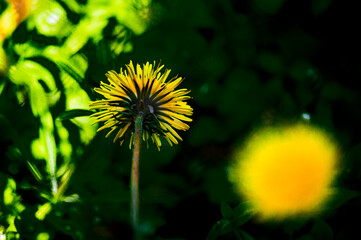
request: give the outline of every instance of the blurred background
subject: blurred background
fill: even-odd
[[[117,71],[131,60],[135,63],[159,61],[172,71],[171,76],[179,75],[186,78],[181,86],[192,90],[190,104],[194,109],[190,131],[180,133],[184,141],[172,148],[165,142],[159,153],[153,144],[148,149],[143,145],[140,167],[140,201],[141,229],[146,239],[243,239],[351,239],[360,235],[356,228],[359,224],[352,217],[361,214],[360,184],[361,172],[361,100],[359,82],[361,78],[359,21],[359,10],[353,3],[337,0],[222,0],[159,0],[0,0],[0,197],[0,239],[101,239],[131,239],[131,230],[129,222],[130,198],[129,184],[132,153],[127,142],[121,147],[105,137],[106,132],[96,133],[97,126],[90,126],[88,102],[102,97],[92,90],[106,80],[105,73],[110,70]],[[327,130],[337,141],[342,153],[336,186],[338,193],[326,212],[312,219],[260,224],[252,219],[241,226],[233,224],[215,231],[214,225],[228,217],[228,213],[242,201],[229,182],[227,174],[234,150],[241,146],[245,138],[257,127],[304,120]]]

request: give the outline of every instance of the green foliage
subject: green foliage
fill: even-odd
[[[11,239],[16,239],[17,231],[16,227],[14,222],[17,216],[26,208],[22,205],[20,197],[16,193],[16,182],[11,178],[0,172],[0,192],[4,193],[0,201],[0,225],[2,229],[0,227],[0,237],[4,234]]]
[[[73,110],[66,111],[62,113],[58,116],[59,119],[63,121],[64,120],[68,120],[76,117],[87,116],[88,116],[93,113],[92,111],[81,109],[71,109]]]
[[[140,167],[140,218],[142,231],[146,239],[211,239],[353,239],[353,230],[358,233],[358,225],[350,216],[360,214],[361,148],[359,135],[361,116],[359,109],[361,100],[358,85],[360,60],[357,48],[361,39],[356,34],[358,28],[357,7],[341,1],[321,0],[300,1],[280,0],[225,1],[207,0],[184,1],[176,0],[42,0],[37,2],[23,21],[3,35],[3,16],[10,11],[10,1],[0,1],[0,239],[72,239],[131,239],[129,220],[129,178],[131,153],[127,147],[120,147],[105,137],[106,133],[96,133],[97,124],[91,126],[88,108],[89,101],[101,98],[93,90],[102,81],[106,81],[105,73],[109,70],[117,71],[131,60],[141,64],[147,61],[159,60],[176,75],[185,76],[183,87],[192,90],[190,103],[195,113],[189,131],[180,134],[184,141],[174,148],[166,147],[159,152],[151,146],[142,148]],[[249,211],[248,206],[235,192],[227,176],[233,153],[253,129],[262,125],[306,119],[334,134],[342,153],[334,190],[329,201],[315,218],[281,222],[263,223],[257,221],[257,214]]]
[[[89,65],[88,55],[83,52],[90,43],[97,44],[107,38],[105,31],[114,31],[110,34],[109,49],[115,57],[130,49],[129,35],[140,34],[146,30],[149,18],[144,11],[150,6],[151,1],[90,1],[83,3],[72,1],[48,1],[29,2],[30,9],[26,10],[26,3],[19,5],[19,10],[26,14],[24,23],[19,26],[12,22],[15,32],[4,32],[6,39],[0,43],[5,48],[1,48],[1,113],[3,134],[3,138],[19,147],[12,161],[21,161],[33,176],[35,183],[28,177],[23,178],[21,188],[32,191],[37,200],[31,204],[21,205],[21,198],[15,195],[15,182],[9,177],[8,184],[1,189],[4,194],[4,207],[15,209],[9,212],[1,211],[2,221],[0,225],[5,227],[6,234],[18,231],[22,237],[42,239],[48,239],[54,235],[50,232],[33,231],[37,226],[22,228],[29,221],[36,223],[35,219],[45,222],[61,202],[75,202],[80,198],[76,193],[68,195],[67,190],[72,179],[75,168],[85,149],[96,134],[96,126],[90,126],[88,106],[92,92],[90,84],[84,82]],[[31,110],[28,114],[14,122],[15,116],[12,108],[15,103]],[[33,128],[28,129],[29,116],[34,124]],[[16,13],[10,11],[10,17],[16,17]],[[0,29],[5,26],[6,22],[1,22]],[[16,169],[20,167],[19,163],[15,163]],[[13,102],[15,96],[18,103]],[[15,228],[14,219],[18,223]]]
[[[235,236],[235,239],[242,239],[249,240],[254,239],[248,234],[239,228],[241,226],[250,220],[251,220],[255,213],[254,211],[250,210],[249,203],[245,202],[240,204],[233,209],[226,203],[222,201],[221,206],[221,211],[223,218],[216,223],[212,228],[207,236],[207,240],[218,239],[220,236],[232,234]]]

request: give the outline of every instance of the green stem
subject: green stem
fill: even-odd
[[[139,114],[135,120],[134,141],[134,146],[132,162],[131,183],[131,216],[134,234],[134,239],[137,240],[139,239],[139,228],[138,224],[139,210],[139,159],[141,143],[142,131],[143,115]]]
[[[69,185],[69,183],[73,175],[75,169],[75,165],[73,164],[71,164],[68,169],[68,170],[63,177],[63,181],[62,181],[60,186],[59,186],[58,190],[55,194],[54,197],[53,202],[56,203],[64,196],[65,192],[67,189]]]

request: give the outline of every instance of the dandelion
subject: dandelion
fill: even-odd
[[[106,99],[95,101],[90,103],[90,109],[97,109],[102,110],[90,116],[96,118],[95,123],[104,121],[104,125],[97,130],[110,129],[106,137],[110,136],[111,132],[118,131],[114,138],[114,142],[119,139],[121,145],[129,132],[132,140],[137,117],[141,118],[144,131],[142,137],[147,143],[149,138],[151,138],[159,150],[161,145],[161,135],[171,146],[173,143],[178,144],[178,140],[183,140],[175,130],[188,130],[190,126],[183,122],[189,122],[193,120],[187,116],[192,116],[193,109],[184,101],[191,98],[187,95],[190,91],[183,89],[175,90],[184,79],[180,77],[175,77],[166,82],[166,80],[171,70],[166,70],[163,74],[159,71],[164,67],[160,64],[156,67],[148,62],[142,68],[137,63],[136,72],[131,60],[130,65],[126,65],[126,71],[120,70],[119,74],[114,71],[109,71],[106,75],[110,84],[101,82],[101,88],[95,88],[95,91],[103,95]],[[132,141],[130,141],[130,148],[132,145]]]
[[[231,169],[230,179],[234,182],[238,192],[246,199],[253,203],[253,207],[259,214],[261,219],[265,220],[272,219],[283,219],[298,216],[308,216],[319,212],[332,194],[332,190],[331,186],[337,172],[336,168],[338,156],[338,150],[327,134],[319,129],[303,124],[297,124],[283,127],[268,128],[260,130],[251,136],[246,145],[241,151],[236,154],[237,161]]]
[[[161,136],[171,145],[178,144],[178,140],[182,140],[176,130],[188,130],[189,126],[184,122],[190,122],[193,110],[185,101],[191,98],[187,95],[190,91],[186,89],[176,89],[184,79],[176,76],[167,81],[170,71],[166,69],[164,73],[160,73],[164,66],[159,64],[155,68],[155,61],[153,65],[148,62],[141,68],[138,63],[135,69],[131,60],[124,70],[120,69],[120,74],[110,70],[106,75],[110,84],[101,82],[100,87],[93,90],[105,97],[106,99],[90,102],[90,110],[96,109],[101,111],[95,113],[90,116],[96,119],[93,124],[100,122],[105,123],[98,130],[110,129],[106,136],[107,138],[114,132],[116,132],[113,142],[119,140],[121,145],[127,137],[127,135],[131,135],[129,148],[133,148],[133,154],[131,180],[132,198],[131,210],[132,222],[136,240],[139,236],[138,230],[139,194],[138,184],[139,180],[139,157],[141,142],[142,138],[147,144],[150,137],[160,151],[161,144]]]

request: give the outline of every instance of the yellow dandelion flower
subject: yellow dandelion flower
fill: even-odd
[[[233,181],[240,194],[247,200],[251,201],[255,210],[259,213],[261,219],[265,220],[270,219],[281,219],[298,216],[308,216],[316,213],[320,211],[329,197],[332,193],[331,185],[337,172],[338,149],[326,133],[317,128],[302,124],[296,124],[283,127],[265,128],[254,133],[250,138],[243,149],[235,155],[237,161],[231,169],[230,176],[230,180]]]
[[[148,62],[141,68],[139,64],[136,65],[136,70],[131,60],[124,71],[120,68],[120,74],[110,70],[106,75],[110,84],[101,82],[100,87],[93,89],[98,93],[103,95],[106,99],[90,102],[90,110],[96,109],[101,110],[91,115],[96,120],[93,124],[104,121],[104,125],[97,130],[100,131],[107,128],[111,129],[106,136],[107,138],[113,131],[117,132],[114,138],[114,142],[119,139],[121,145],[129,132],[133,136],[136,116],[141,116],[143,120],[143,128],[142,137],[147,143],[149,138],[151,138],[159,150],[161,145],[160,136],[163,136],[171,146],[178,143],[178,140],[183,140],[175,130],[188,130],[190,126],[185,123],[193,120],[187,116],[192,116],[193,110],[185,101],[191,97],[186,95],[191,91],[185,89],[176,89],[184,79],[176,76],[167,81],[170,72],[167,68],[163,74],[161,71],[164,66],[159,64],[155,67],[155,61],[153,65]],[[129,146],[132,146],[132,139]]]

